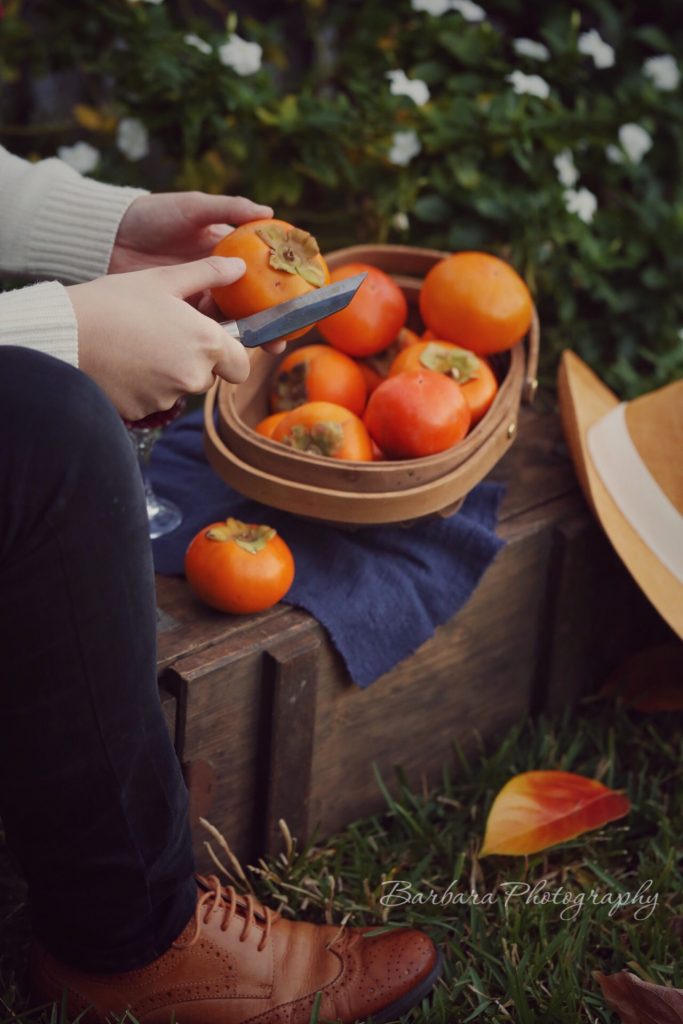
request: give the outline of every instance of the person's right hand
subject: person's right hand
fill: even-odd
[[[195,306],[206,289],[234,282],[244,274],[246,268],[242,259],[210,256],[194,262],[112,275],[67,288],[78,323],[79,367],[100,385],[123,417],[133,420],[142,418],[152,412],[170,408],[181,395],[206,392],[217,376],[234,383],[241,383],[248,377],[250,365],[247,350],[211,317],[199,312]]]

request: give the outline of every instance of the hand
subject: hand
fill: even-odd
[[[273,217],[273,210],[242,197],[225,197],[196,192],[180,192],[140,196],[130,204],[120,223],[110,260],[109,273],[119,273],[183,263],[210,255],[214,247],[230,230],[232,225],[238,225],[256,219]]]
[[[205,392],[217,376],[234,383],[241,383],[248,377],[250,365],[247,350],[212,319],[197,310],[195,305],[206,289],[235,282],[247,269],[241,259],[212,256],[194,262],[112,275],[67,288],[78,322],[79,366],[102,387],[123,417],[133,420],[142,418],[153,411],[169,409],[182,394]]]
[[[109,273],[114,274],[179,264],[209,256],[215,246],[234,226],[256,219],[273,217],[272,207],[257,204],[244,197],[228,197],[211,195],[200,192],[179,192],[140,196],[131,203],[121,221],[110,258]],[[225,318],[207,290],[197,301],[199,311],[218,321]],[[275,355],[285,350],[286,342],[275,341],[263,347]]]

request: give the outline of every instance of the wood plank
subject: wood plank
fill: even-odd
[[[221,830],[238,857],[250,860],[255,854],[256,837],[262,833],[266,796],[264,772],[267,768],[270,719],[264,720],[263,695],[263,670],[264,650],[274,640],[270,621],[254,617],[250,627],[232,633],[218,642],[179,659],[165,669],[160,680],[161,689],[172,695],[176,702],[176,750],[188,782],[199,787],[191,800],[193,835],[198,865],[204,869],[210,865],[203,845],[207,835],[196,820],[210,797],[209,819]],[[302,632],[310,632],[311,617],[295,609],[286,608],[278,618],[277,643],[285,643]]]
[[[270,752],[266,803],[262,844],[267,853],[276,854],[282,846],[283,838],[278,822],[283,818],[293,835],[307,835],[309,830],[309,810],[316,712],[316,697],[320,651],[324,639],[311,623],[311,629],[277,644],[266,652],[264,684],[268,689],[271,728],[269,748]]]
[[[536,668],[538,634],[545,608],[547,571],[552,539],[550,530],[539,519],[499,554],[467,606],[445,625],[412,656],[363,692],[348,682],[338,656],[326,645],[322,648],[310,816],[311,827],[317,825],[324,836],[356,818],[383,810],[384,800],[374,780],[372,766],[374,761],[391,791],[396,789],[393,766],[401,764],[413,785],[425,778],[431,783],[439,780],[444,762],[453,762],[453,740],[470,750],[482,738],[489,740],[529,713]]]
[[[179,658],[191,654],[197,654],[228,637],[240,634],[252,629],[255,624],[274,625],[279,617],[289,611],[288,605],[280,604],[264,612],[251,615],[229,615],[212,609],[203,604],[193,595],[184,578],[162,576],[156,575],[157,598],[161,619],[157,637],[157,663],[160,671]]]
[[[564,442],[558,418],[554,413],[541,411],[535,408],[524,407],[520,412],[518,436],[511,448],[490,474],[490,479],[504,483],[507,488],[501,511],[501,523],[522,514],[531,509],[578,491],[578,485],[570,458]]]

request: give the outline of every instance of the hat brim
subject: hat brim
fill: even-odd
[[[619,404],[619,400],[581,359],[569,350],[564,350],[558,371],[558,391],[561,418],[565,436],[583,492],[620,558],[655,608],[676,633],[683,639],[683,586],[644,542],[620,511],[604,485],[593,464],[587,447],[587,433],[590,427]]]

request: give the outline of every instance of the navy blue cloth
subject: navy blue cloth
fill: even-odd
[[[400,526],[364,527],[351,531],[309,521],[260,504],[236,493],[214,473],[203,454],[202,417],[200,410],[181,418],[169,427],[153,449],[151,480],[159,495],[173,499],[183,511],[184,521],[176,531],[153,542],[155,566],[159,574],[182,575],[185,550],[193,537],[203,526],[230,516],[246,521],[273,525],[293,551],[297,576],[284,601],[308,610],[324,626],[344,660],[352,680],[364,688],[412,653],[464,605],[503,543],[494,533],[504,486],[486,481],[470,493],[460,511],[449,518],[423,520],[408,528]]]

